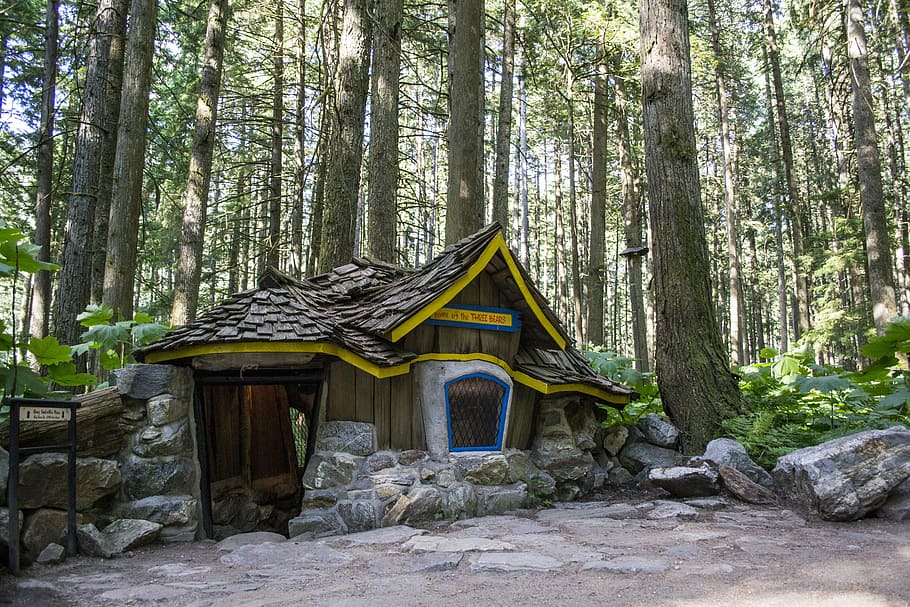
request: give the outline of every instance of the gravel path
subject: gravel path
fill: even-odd
[[[850,523],[828,523],[806,519],[788,510],[713,499],[686,503],[659,499],[633,499],[624,501],[597,501],[456,522],[431,529],[396,527],[320,540],[287,540],[274,534],[245,534],[217,544],[211,541],[151,546],[111,560],[78,557],[56,566],[32,566],[19,579],[0,573],[0,605],[31,607],[158,605],[169,607],[269,607],[305,605],[548,606],[552,605],[745,606],[910,606],[910,524],[871,519]]]

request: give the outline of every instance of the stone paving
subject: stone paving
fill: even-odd
[[[171,607],[322,605],[663,605],[681,607],[700,605],[801,605],[897,606],[910,604],[910,524],[867,519],[853,523],[827,523],[804,518],[792,511],[712,498],[685,502],[660,499],[612,503],[596,502],[564,504],[548,509],[442,523],[427,529],[399,526],[316,540],[287,539],[274,533],[243,534],[216,542],[156,545],[110,560],[79,556],[55,567],[33,565],[21,579],[0,575],[0,605],[63,606],[165,605]]]

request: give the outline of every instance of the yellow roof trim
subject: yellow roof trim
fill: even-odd
[[[322,342],[269,342],[247,342],[225,343],[195,346],[178,350],[151,352],[144,361],[148,363],[159,363],[213,354],[250,353],[303,353],[324,354],[336,357],[377,378],[381,379],[407,374],[413,364],[428,361],[483,361],[499,366],[515,381],[546,395],[573,392],[585,394],[605,402],[622,405],[629,402],[630,398],[610,393],[595,387],[579,383],[552,385],[532,377],[522,372],[513,370],[507,362],[497,357],[483,353],[461,354],[431,353],[421,355],[408,362],[390,367],[381,367],[335,344]]]
[[[469,267],[467,273],[449,287],[439,296],[422,308],[402,324],[392,330],[390,337],[392,342],[397,342],[430,317],[434,313],[448,303],[484,270],[497,252],[501,253],[511,274],[531,311],[559,348],[564,350],[567,343],[560,333],[547,318],[533,297],[516,265],[513,257],[506,244],[500,231],[492,239],[476,262]]]

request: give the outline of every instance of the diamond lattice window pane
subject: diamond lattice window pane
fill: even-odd
[[[489,376],[473,375],[450,382],[446,384],[452,449],[485,448],[499,448],[500,428],[507,387]]]

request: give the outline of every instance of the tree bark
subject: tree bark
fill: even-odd
[[[510,157],[510,144],[511,138],[514,65],[515,0],[504,0],[504,15],[502,64],[496,144],[495,168],[492,199],[492,219],[505,229],[509,224],[508,186]],[[517,242],[512,245],[518,246]]]
[[[218,105],[222,75],[228,0],[212,0],[209,7],[206,32],[202,74],[196,108],[194,137],[184,201],[183,225],[180,239],[178,265],[175,278],[174,295],[170,323],[175,326],[194,321],[197,313],[207,209],[216,131]]]
[[[291,239],[288,269],[292,275],[297,276],[304,272],[305,259],[303,245],[303,220],[305,200],[304,195],[306,174],[305,159],[306,113],[306,0],[297,0],[297,16],[296,55],[295,59],[296,85],[294,132],[294,182],[293,205],[291,216]]]
[[[656,371],[664,405],[681,431],[686,453],[698,453],[718,431],[720,421],[739,412],[742,401],[734,376],[730,373],[714,310],[709,280],[710,272],[701,200],[693,117],[687,10],[685,0],[643,0],[640,6],[643,123],[652,230],[656,332]]]
[[[115,143],[116,137],[110,135],[107,110],[109,74],[111,70],[111,47],[121,30],[125,17],[117,12],[117,0],[103,0],[99,3],[87,47],[86,72],[80,120],[77,129],[70,190],[68,198],[61,269],[59,274],[55,304],[55,335],[61,344],[77,344],[83,329],[75,318],[88,306],[92,279],[93,250],[95,215],[101,193],[99,183],[105,140]],[[119,89],[116,105],[119,109]]]
[[[334,88],[335,96],[331,110],[331,139],[326,174],[321,243],[318,272],[327,272],[333,267],[348,263],[354,255],[354,227],[361,176],[365,108],[369,79],[371,21],[366,0],[345,0],[343,23]]]
[[[399,170],[399,83],[401,63],[401,31],[403,12],[402,0],[378,0],[376,4],[376,26],[373,31],[374,49],[371,108],[368,232],[368,251],[371,256],[390,262],[395,262],[397,203],[397,193]]]
[[[480,112],[482,79],[480,51],[481,47],[484,0],[449,0],[449,45],[448,50],[449,80],[448,167],[448,182],[446,212],[446,244],[451,244],[479,230],[483,224],[483,184],[477,175],[483,152],[482,131],[484,118]]]
[[[606,48],[601,39],[597,46],[598,61],[596,74],[594,78],[593,123],[591,166],[591,210],[589,252],[587,307],[587,340],[596,345],[604,344],[604,307],[605,245],[606,173],[607,130],[607,111],[608,67],[606,63]]]
[[[582,344],[584,340],[584,318],[582,306],[582,289],[579,254],[578,222],[575,167],[576,163],[574,111],[574,73],[567,67],[566,74],[567,114],[568,120],[567,128],[568,162],[568,214],[571,250],[570,255],[572,290],[572,302],[573,316],[571,325],[574,329],[576,343]]]
[[[59,19],[58,0],[46,0],[44,72],[42,89],[37,158],[37,186],[35,212],[36,227],[34,243],[40,247],[37,258],[42,261],[50,261],[51,235],[51,209],[53,194],[54,150],[54,123],[57,70]],[[40,338],[47,336],[51,303],[51,279],[49,270],[40,270],[34,275],[30,323],[30,336]]]
[[[777,114],[784,173],[784,182],[789,203],[788,207],[793,249],[793,269],[796,300],[796,333],[793,338],[797,339],[808,330],[810,323],[809,310],[808,277],[803,268],[798,267],[804,254],[804,236],[803,215],[794,174],[793,148],[790,132],[788,115],[783,86],[776,32],[773,17],[773,0],[764,0],[765,19],[764,23],[769,62],[771,67]]]
[[[266,266],[278,269],[280,265],[281,221],[283,159],[284,93],[284,25],[283,0],[275,3],[275,12],[273,49],[272,112],[270,121],[271,139],[271,151],[269,169],[267,234],[264,242]]]
[[[877,333],[881,335],[887,322],[898,313],[891,260],[892,252],[883,196],[880,156],[878,147],[865,34],[863,27],[865,19],[859,0],[846,0],[846,28],[852,95],[852,106],[854,122],[854,133],[867,260],[867,267],[873,312],[873,320]]]
[[[157,0],[133,0],[130,11],[130,27],[126,45],[123,87],[117,145],[118,152],[114,168],[114,183],[111,203],[103,297],[104,302],[115,310],[116,316],[121,319],[132,318],[144,165],[147,134],[150,81],[156,24]]]

